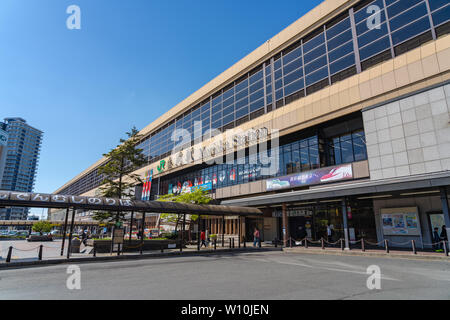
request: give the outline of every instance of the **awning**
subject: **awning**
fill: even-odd
[[[387,179],[372,181],[371,180],[359,181],[343,184],[328,185],[312,188],[307,190],[295,191],[244,198],[222,201],[222,204],[227,205],[250,206],[269,206],[275,204],[304,201],[328,199],[355,196],[371,195],[408,190],[416,190],[443,187],[444,186],[450,186],[450,172],[429,174]]]
[[[226,215],[244,216],[257,215],[263,215],[259,209],[255,208],[215,205],[201,205],[171,202],[153,201],[145,201],[107,198],[101,197],[88,197],[65,195],[61,195],[34,193],[25,193],[6,191],[0,191],[0,207],[19,207],[42,208],[56,208],[60,209],[69,208],[88,210],[108,211],[137,212],[167,213],[184,214],[209,215],[219,216]]]

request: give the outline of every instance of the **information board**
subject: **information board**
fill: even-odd
[[[381,223],[383,230],[384,235],[413,236],[421,236],[421,230],[419,216],[417,207],[410,207],[408,208],[389,208],[381,209]]]

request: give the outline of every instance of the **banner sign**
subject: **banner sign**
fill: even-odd
[[[144,181],[142,193],[141,200],[145,201],[149,201],[150,199],[151,194],[151,190],[153,175],[153,170],[150,170],[145,173],[145,179]]]
[[[333,182],[353,179],[353,172],[351,164],[337,166],[319,169],[306,172],[299,173],[279,178],[266,180],[267,191],[271,191],[298,187],[312,185],[328,183]]]
[[[286,214],[287,212],[287,217],[311,217],[313,214],[313,212],[310,208],[310,210],[303,208],[288,208]],[[272,215],[273,217],[277,218],[281,218],[282,216],[282,211],[280,210],[275,210]]]
[[[418,215],[418,207],[412,207],[410,208],[393,208],[381,209],[381,222],[383,230],[384,235],[417,236],[421,236],[421,232],[420,223]]]

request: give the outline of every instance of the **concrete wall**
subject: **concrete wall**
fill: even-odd
[[[421,92],[400,100],[373,108],[363,112],[364,124],[367,142],[369,164],[371,179],[374,180],[445,171],[450,171],[450,84]]]

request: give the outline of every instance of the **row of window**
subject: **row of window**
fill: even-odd
[[[323,167],[366,160],[367,156],[365,137],[363,130],[357,131],[328,139],[322,139],[317,136],[313,136],[280,146],[278,151],[269,150],[267,155],[273,159],[278,159],[278,165],[273,173],[268,168],[274,168],[272,163],[261,161],[259,156],[249,156],[229,163],[213,165],[207,168],[195,171],[173,178],[162,178],[160,187],[155,184],[151,195],[174,193],[179,193],[188,188],[211,183],[214,189],[276,177],[317,169]],[[278,157],[273,153],[278,152]]]

